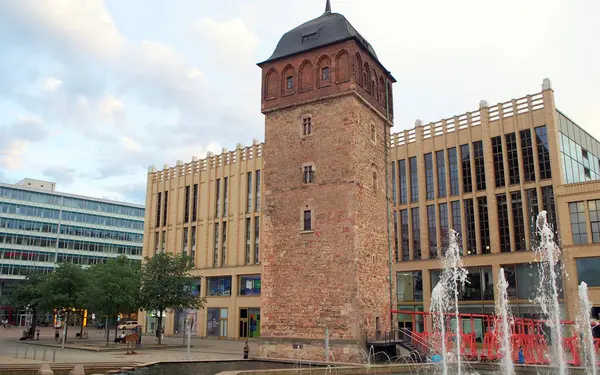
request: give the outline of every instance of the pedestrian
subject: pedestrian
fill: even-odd
[[[248,343],[248,341],[246,341],[243,349],[244,356],[243,354],[243,359],[248,359],[250,349]]]
[[[61,341],[59,339],[59,330],[56,326],[55,331],[54,337],[56,342],[57,342]]]
[[[35,329],[36,334],[37,338],[37,341],[39,341],[41,328],[40,325],[37,325]]]
[[[525,364],[524,350],[523,346],[520,346],[518,354],[518,363],[521,364]]]

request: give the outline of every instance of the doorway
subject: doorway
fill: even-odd
[[[241,308],[239,318],[239,338],[256,338],[260,337],[260,308]]]

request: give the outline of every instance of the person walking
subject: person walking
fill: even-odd
[[[249,346],[248,341],[246,341],[243,350],[243,359],[248,359],[250,349]]]
[[[35,329],[36,335],[37,337],[37,341],[39,341],[40,336],[41,326],[38,324]]]

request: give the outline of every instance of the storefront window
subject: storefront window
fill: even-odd
[[[219,325],[220,317],[219,319],[220,309],[218,308],[208,308],[207,311],[207,336],[219,337]]]
[[[396,272],[397,284],[397,296],[398,302],[402,302],[423,301],[422,271],[415,271],[411,272]]]
[[[207,308],[207,336],[216,337],[227,337],[228,319],[228,308]]]
[[[600,287],[600,273],[597,271],[600,270],[600,257],[595,257],[593,258],[580,258],[576,259],[578,283],[584,282],[590,287]]]
[[[207,278],[208,292],[208,296],[231,296],[231,282],[232,276],[217,276],[215,277],[211,277]]]
[[[261,277],[258,273],[257,275],[244,275],[240,276],[239,291],[239,296],[259,296],[261,292]]]

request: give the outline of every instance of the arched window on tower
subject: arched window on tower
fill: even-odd
[[[295,72],[294,68],[290,65],[288,65],[284,70],[282,76],[282,95],[290,95],[294,93],[295,89]]]
[[[376,101],[379,101],[379,92],[377,86],[377,74],[375,70],[373,69],[372,75],[371,78],[372,82],[371,87],[371,95],[373,95],[376,99]]]
[[[323,56],[319,61],[318,66],[318,70],[319,74],[318,79],[318,87],[330,85],[331,81],[330,66],[331,68],[331,61],[328,56]]]
[[[350,77],[350,65],[349,56],[347,52],[343,50],[338,54],[336,58],[335,68],[336,78],[335,76],[336,83],[339,83],[348,81]]]
[[[364,65],[363,76],[363,83],[365,88],[367,92],[370,92],[370,75],[369,66],[367,62],[366,61]]]
[[[359,53],[356,53],[356,60],[355,67],[356,65],[355,75],[356,81],[358,85],[363,86],[363,68],[362,61],[361,57]]]

